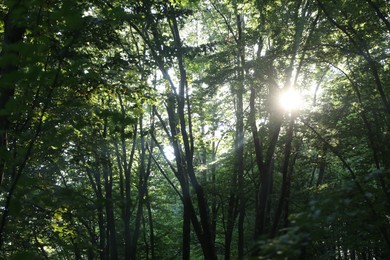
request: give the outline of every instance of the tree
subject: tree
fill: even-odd
[[[6,259],[36,258],[51,259],[147,259],[200,258],[205,259],[258,257],[268,259],[383,259],[389,254],[389,126],[389,4],[385,1],[316,0],[236,1],[215,0],[205,1],[57,1],[35,0],[30,2],[7,1],[1,4],[0,111],[0,257]]]

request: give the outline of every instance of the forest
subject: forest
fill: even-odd
[[[320,259],[361,260],[390,259],[390,245],[390,0],[31,0],[1,0],[0,8],[0,259],[89,259],[111,260],[128,259]]]

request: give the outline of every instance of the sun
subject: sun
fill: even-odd
[[[167,160],[172,161],[175,159],[174,148],[172,146],[168,145],[164,147],[163,150],[165,157]]]
[[[301,94],[297,91],[291,88],[286,91],[283,91],[279,97],[279,104],[283,110],[290,112],[298,110],[302,108],[303,104],[303,100]]]

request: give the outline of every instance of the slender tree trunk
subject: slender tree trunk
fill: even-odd
[[[216,178],[216,163],[215,165],[217,148],[215,142],[213,142],[212,145],[212,157],[211,174],[212,191],[211,198],[211,219],[212,237],[214,244],[215,242],[216,237],[217,219],[218,215],[217,200]]]
[[[129,259],[138,259],[136,258],[137,254],[137,244],[140,231],[141,223],[141,218],[143,214],[143,203],[145,191],[145,187],[143,186],[139,188],[141,189],[139,192],[139,201],[138,205],[137,210],[134,227],[134,230],[131,241],[131,258]]]
[[[101,260],[108,259],[107,245],[106,242],[106,231],[104,217],[104,212],[103,203],[104,199],[102,190],[102,186],[100,176],[100,174],[98,170],[94,170],[94,175],[96,184],[96,188],[97,210],[98,217],[99,237],[99,246],[100,258]]]
[[[181,147],[178,142],[179,141],[174,139],[179,135],[178,122],[178,118],[176,112],[175,114],[176,100],[174,94],[169,94],[167,101],[167,110],[169,122],[170,129],[172,138],[171,143],[173,147],[174,151],[177,170],[175,174],[180,183],[183,197],[183,205],[182,242],[182,260],[190,259],[190,231],[191,217],[190,204],[192,204],[190,194],[188,180],[184,170],[185,161],[184,163]]]
[[[271,190],[272,180],[272,171],[271,162],[270,164],[264,167],[262,176],[261,181],[260,189],[258,193],[256,212],[255,227],[255,239],[257,239],[264,235],[266,231],[266,227],[267,209],[269,205],[269,199]]]
[[[255,228],[254,237],[257,238],[263,233],[261,225],[262,220],[260,220],[260,209],[259,205],[262,203],[260,193],[261,187],[265,184],[262,184],[265,180],[266,175],[263,174],[266,172],[266,167],[264,161],[263,150],[263,146],[260,139],[256,123],[256,108],[255,103],[256,91],[253,85],[251,85],[250,90],[250,103],[249,122],[251,129],[254,146],[256,163],[260,173],[260,178],[261,182],[259,187],[257,188],[256,203],[256,209]]]
[[[125,176],[124,180],[125,184],[124,210],[124,214],[125,248],[125,259],[131,259],[131,232],[130,228],[131,220],[131,182],[132,180],[131,175],[135,152],[137,140],[137,124],[134,127],[134,134],[133,139],[132,146],[129,158],[126,164],[124,170]],[[124,151],[124,160],[127,161],[125,150]],[[122,145],[125,146],[125,144]]]
[[[238,254],[238,259],[243,259],[244,255],[244,227],[245,213],[245,209],[246,205],[245,200],[243,194],[241,194],[241,201],[239,207],[238,227],[238,242],[237,246]]]
[[[118,259],[117,246],[116,234],[115,219],[113,207],[112,188],[112,170],[110,166],[109,158],[106,157],[102,159],[106,161],[103,164],[103,171],[105,187],[105,196],[106,210],[107,232],[108,236],[107,236],[109,247],[109,251],[110,259],[114,260]]]
[[[149,37],[149,33],[141,30],[134,24],[130,23],[133,28],[140,34],[150,48],[152,56],[163,75],[171,87],[170,93],[167,93],[167,106],[168,118],[170,129],[169,137],[174,150],[177,170],[174,171],[180,183],[183,194],[184,211],[183,216],[183,257],[189,257],[189,246],[190,230],[187,225],[189,217],[197,237],[201,245],[205,259],[216,259],[216,255],[215,248],[211,233],[211,228],[206,198],[202,187],[198,182],[195,172],[193,163],[194,141],[192,131],[192,119],[187,80],[186,71],[183,58],[184,53],[175,11],[168,2],[165,6],[170,12],[167,18],[172,34],[175,47],[177,51],[175,53],[179,70],[179,77],[178,92],[177,88],[165,67],[164,59],[160,56],[167,52],[162,50],[161,37],[157,27],[154,23],[150,28],[154,43]],[[199,215],[199,219],[193,206],[190,194],[190,184],[195,192]],[[153,16],[150,4],[145,7],[149,17]],[[154,21],[154,18],[147,21]],[[181,140],[179,141],[179,135]]]
[[[231,245],[233,234],[234,229],[234,225],[237,214],[237,210],[236,210],[238,202],[238,199],[233,189],[235,185],[232,185],[231,189],[231,193],[229,197],[226,226],[225,237],[225,246],[224,250],[225,256],[225,260],[226,260],[230,259],[231,251]],[[232,181],[231,183],[236,183],[235,179],[234,182]],[[234,176],[236,176],[235,173]]]
[[[245,59],[244,46],[245,44],[243,31],[244,27],[244,21],[242,15],[238,13],[237,4],[238,3],[234,2],[234,11],[236,18],[236,25],[237,33],[236,42],[237,46],[236,59],[237,66],[236,77],[235,91],[236,117],[236,124],[234,150],[235,152],[235,166],[231,184],[231,188],[228,209],[225,240],[225,259],[230,259],[230,256],[232,237],[237,216],[239,216],[238,227],[238,239],[237,244],[238,254],[238,258],[243,258],[243,241],[244,231],[243,227],[245,210],[244,201],[243,185],[244,179],[244,147],[245,143],[244,136],[244,119],[243,96],[245,89],[244,83],[245,73],[244,66],[245,68]]]
[[[108,252],[109,258],[115,260],[119,259],[118,256],[117,238],[116,233],[115,219],[113,205],[112,189],[113,183],[113,178],[111,161],[110,156],[108,152],[108,148],[106,143],[107,139],[107,131],[108,123],[107,118],[104,118],[103,140],[103,144],[100,162],[102,168],[104,179],[105,196],[106,216],[106,220],[107,228],[106,232],[108,241]],[[110,104],[109,100],[107,105],[111,105]]]
[[[258,196],[257,201],[255,227],[255,240],[266,233],[265,226],[266,228],[267,209],[270,201],[270,193],[273,181],[273,175],[272,162],[280,131],[282,125],[283,117],[279,109],[275,109],[270,117],[270,140],[265,157],[261,163],[263,157],[257,134],[255,121],[255,112],[252,112],[252,120],[251,127],[255,143],[256,159],[260,174],[261,183],[257,195]],[[308,0],[304,6],[302,1],[297,1],[295,23],[295,33],[292,45],[291,52],[292,55],[288,66],[286,70],[286,80],[284,86],[285,90],[292,88],[293,80],[292,74],[302,37],[302,33],[304,29],[304,23],[309,5],[309,1]],[[254,97],[251,97],[251,107],[254,111]],[[277,90],[273,87],[270,92],[274,92]],[[301,16],[299,16],[299,10],[301,10]]]
[[[319,159],[319,171],[316,185],[317,187],[323,184],[325,171],[326,165],[326,159],[327,149],[328,149],[325,145],[323,148],[323,153]]]
[[[146,192],[146,206],[148,215],[149,233],[150,246],[151,254],[151,259],[156,259],[155,248],[154,228],[152,211],[151,206],[149,195],[147,190]]]
[[[177,114],[180,127],[180,131],[184,148],[183,160],[186,166],[186,170],[182,172],[189,176],[188,180],[195,192],[196,196],[200,222],[203,231],[201,234],[197,233],[198,239],[200,240],[205,259],[216,259],[216,255],[214,243],[212,239],[210,221],[208,210],[208,206],[203,188],[199,183],[196,176],[193,163],[194,143],[192,132],[192,120],[191,109],[189,98],[186,72],[183,59],[182,43],[180,37],[180,35],[175,15],[171,19],[172,25],[171,29],[174,37],[175,44],[178,50],[177,53],[178,64],[180,73],[179,92],[175,97],[177,102]],[[187,120],[185,117],[185,104],[187,111]],[[192,219],[196,219],[193,215]]]
[[[132,242],[131,249],[131,259],[137,259],[137,243],[140,231],[141,223],[141,218],[143,215],[143,208],[145,200],[145,196],[147,195],[147,185],[150,174],[150,169],[151,165],[152,155],[149,153],[147,164],[145,168],[146,153],[145,140],[143,133],[142,135],[143,129],[143,122],[142,124],[143,117],[141,116],[139,120],[140,132],[140,138],[141,152],[139,160],[140,160],[139,175],[139,181],[138,188],[139,186],[138,197],[138,204],[135,222],[134,230],[131,242]]]
[[[245,91],[245,87],[244,83],[245,79],[245,46],[244,31],[243,33],[245,27],[244,22],[244,17],[238,13],[237,6],[235,3],[236,24],[238,35],[237,50],[238,72],[238,80],[237,101],[237,127],[236,131],[237,144],[236,148],[237,150],[236,158],[238,193],[238,217],[239,215],[238,224],[238,241],[237,246],[239,259],[243,258],[244,252],[244,226],[245,208],[244,185],[244,147],[245,143],[244,130],[244,114],[243,95]]]
[[[24,9],[22,13],[16,14],[20,8],[20,1],[17,1],[10,7],[4,19],[4,31],[2,49],[0,55],[1,58],[7,55],[14,56],[13,61],[5,64],[0,65],[0,78],[1,82],[0,87],[0,154],[8,154],[8,133],[10,126],[8,115],[10,111],[6,111],[6,104],[13,98],[15,91],[15,85],[11,82],[6,82],[10,79],[3,80],[5,76],[18,70],[18,66],[13,63],[18,57],[19,53],[11,48],[15,44],[22,42],[25,31],[25,27],[18,25],[18,20],[22,17],[17,17],[23,15]],[[11,201],[12,192],[16,187],[18,177],[12,184],[5,203],[3,213],[0,220],[0,251],[4,242],[4,230],[9,212],[9,204]],[[0,158],[0,193],[3,188],[3,182],[6,177],[6,169],[7,157],[2,155]]]
[[[14,95],[15,88],[9,79],[3,79],[9,74],[18,71],[18,66],[15,62],[19,54],[16,50],[12,48],[16,43],[22,42],[25,31],[25,28],[18,23],[24,14],[25,10],[20,13],[18,12],[25,7],[21,7],[21,1],[15,1],[9,9],[4,19],[4,31],[2,48],[0,57],[8,56],[6,60],[13,60],[4,64],[0,65],[0,80],[2,80],[2,84],[0,87],[0,153],[6,153],[8,144],[7,135],[10,127],[10,123],[8,117],[9,111],[4,111],[9,100],[11,100]],[[0,188],[5,176],[6,158],[2,155],[0,158]]]
[[[274,221],[271,232],[271,237],[275,236],[278,230],[279,222],[286,204],[288,204],[287,197],[288,197],[289,177],[288,178],[290,160],[292,145],[293,134],[294,122],[295,116],[291,115],[291,116],[287,132],[286,142],[284,154],[284,159],[281,172],[282,172],[282,178],[281,193],[277,209],[276,210],[274,218]]]
[[[292,159],[291,162],[290,166],[288,170],[287,178],[286,197],[286,203],[284,203],[284,216],[283,221],[284,219],[283,227],[286,228],[289,226],[289,219],[290,199],[291,189],[292,179],[292,175],[294,171],[294,168],[298,154],[299,146],[298,146]]]
[[[99,243],[97,246],[101,260],[107,259],[106,250],[105,230],[104,219],[104,215],[103,202],[104,200],[102,192],[102,186],[100,177],[100,173],[98,168],[94,168],[92,169],[88,167],[85,168],[85,169],[91,185],[93,190],[94,190],[96,197],[96,204],[98,220],[98,228],[99,232],[98,239]],[[86,162],[84,158],[83,161],[83,165],[86,165]]]
[[[124,249],[125,259],[131,259],[131,232],[130,228],[131,222],[131,182],[132,180],[131,175],[135,152],[137,140],[137,123],[133,127],[133,137],[131,150],[129,156],[127,156],[127,152],[125,138],[125,134],[124,130],[125,126],[122,126],[121,133],[121,141],[122,153],[120,157],[122,162],[118,167],[123,170],[120,170],[120,189],[121,197],[123,201],[122,216],[124,227]],[[120,98],[120,100],[122,111],[122,115],[125,116],[125,110]]]
[[[75,239],[71,238],[71,242],[73,246],[74,252],[74,254],[75,260],[82,260],[82,257],[79,246],[78,245],[74,240]]]
[[[257,201],[255,225],[255,240],[261,236],[266,234],[266,224],[267,214],[269,207],[270,199],[270,195],[273,183],[273,158],[279,136],[280,131],[282,123],[282,117],[280,114],[276,114],[271,117],[270,122],[272,122],[270,126],[270,131],[271,133],[270,140],[266,155],[265,160],[261,165],[258,165],[260,173],[261,184],[257,194]],[[257,157],[261,157],[261,155],[256,155]]]
[[[190,239],[191,229],[191,214],[190,207],[191,201],[189,193],[186,186],[183,191],[183,197],[184,201],[183,202],[183,233],[182,246],[183,250],[182,259],[185,260],[189,260],[190,258],[190,245],[191,237]]]

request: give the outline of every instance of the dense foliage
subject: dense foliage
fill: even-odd
[[[390,253],[390,2],[385,0],[251,0],[164,1],[6,0],[0,3],[0,259],[337,259],[385,259]]]

